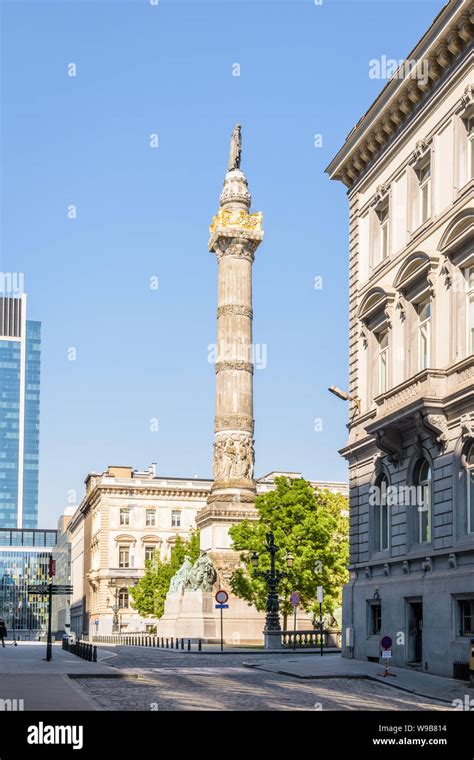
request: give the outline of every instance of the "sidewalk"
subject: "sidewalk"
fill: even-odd
[[[20,642],[16,648],[9,641],[4,649],[0,647],[0,700],[13,699],[23,699],[25,711],[39,710],[58,711],[89,711],[99,709],[93,701],[70,676],[113,675],[114,670],[99,661],[95,663],[86,661],[61,649],[61,645],[53,645],[52,661],[48,662],[44,659],[46,655],[46,644],[33,642]],[[103,651],[99,653],[101,659],[111,653]]]
[[[390,671],[395,677],[383,677],[384,666],[380,664],[344,658],[337,654],[322,657],[317,655],[306,657],[297,654],[293,656],[283,656],[243,662],[248,667],[303,679],[356,678],[366,678],[423,697],[438,700],[451,705],[454,699],[464,699],[465,694],[474,699],[474,689],[470,689],[467,683],[412,670],[390,667]]]

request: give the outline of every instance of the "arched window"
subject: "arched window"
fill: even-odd
[[[384,473],[378,476],[375,484],[376,488],[376,497],[374,505],[374,551],[378,552],[388,550],[390,543],[390,509],[387,500],[387,495],[389,484],[388,478]]]
[[[467,533],[474,533],[474,444],[472,444],[466,458],[466,466],[467,476],[466,480],[467,492],[467,497],[466,501],[467,507]]]
[[[129,606],[129,593],[127,588],[121,588],[119,592],[118,601],[119,599],[119,607],[122,608],[128,608]]]
[[[417,500],[418,506],[418,516],[416,528],[416,537],[417,543],[425,543],[431,541],[431,498],[432,476],[430,463],[425,458],[418,463],[415,483],[418,487],[418,496]]]

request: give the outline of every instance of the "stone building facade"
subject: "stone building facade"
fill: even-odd
[[[393,665],[421,669],[440,675],[453,676],[453,662],[467,663],[470,637],[474,636],[474,64],[473,37],[474,4],[465,0],[451,0],[350,134],[327,170],[331,178],[342,181],[348,188],[350,220],[349,280],[350,288],[350,437],[341,453],[349,460],[350,512],[350,581],[344,590],[343,623],[345,630],[344,656],[362,659],[379,659],[381,635],[393,638]]]
[[[121,632],[142,631],[156,623],[156,619],[144,620],[131,606],[130,587],[144,575],[146,562],[157,549],[162,559],[168,559],[178,535],[187,539],[191,530],[196,528],[196,515],[206,505],[213,481],[209,479],[185,478],[168,478],[157,474],[153,465],[146,471],[136,471],[129,467],[110,467],[102,474],[91,473],[86,479],[86,495],[68,524],[68,533],[71,550],[71,568],[73,591],[70,610],[71,628],[77,635],[109,635],[112,631],[115,606]],[[302,477],[300,473],[278,473],[272,472],[257,480],[257,493],[264,493],[275,487],[275,477],[282,475],[295,478]],[[320,489],[324,488],[348,496],[348,486],[344,483],[314,481],[313,486]]]

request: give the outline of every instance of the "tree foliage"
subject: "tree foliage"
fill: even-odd
[[[266,533],[273,532],[279,551],[276,556],[276,568],[290,573],[280,584],[280,611],[284,618],[284,628],[292,609],[289,598],[292,591],[299,591],[301,607],[312,616],[320,612],[317,600],[317,587],[322,586],[324,590],[323,612],[331,614],[340,605],[342,586],[347,580],[347,569],[349,545],[348,538],[347,500],[341,495],[324,490],[315,491],[309,482],[302,479],[290,479],[282,477],[275,479],[276,489],[257,497],[255,505],[260,518],[255,521],[246,520],[231,527],[230,532],[234,548],[241,552],[242,566],[233,572],[231,586],[233,593],[251,603],[260,611],[265,611],[267,588],[265,580],[253,576],[250,558],[254,551],[259,554],[259,570],[269,570],[270,558],[266,548]],[[291,553],[294,558],[293,566],[289,571],[286,564],[286,553]]]
[[[170,559],[163,562],[159,556],[159,550],[155,551],[153,559],[146,562],[146,571],[144,576],[130,589],[134,607],[142,617],[152,617],[159,618],[163,615],[165,599],[168,592],[171,579],[183,562],[186,555],[190,557],[192,564],[199,556],[199,531],[193,531],[188,541],[178,536],[172,549]]]

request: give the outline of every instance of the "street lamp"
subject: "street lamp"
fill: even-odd
[[[254,577],[261,577],[265,579],[267,584],[268,589],[266,605],[266,612],[265,631],[281,631],[279,616],[279,605],[278,590],[280,582],[284,577],[288,577],[288,573],[275,570],[275,556],[279,550],[274,541],[274,534],[270,532],[266,534],[266,549],[270,555],[270,571],[261,571],[257,570],[259,557],[258,552],[253,552],[251,559],[251,563],[254,569],[253,573]],[[293,555],[289,553],[286,558],[288,568],[292,567],[294,559]]]
[[[119,616],[119,589],[115,588],[113,592],[114,596],[114,602],[111,606],[109,596],[107,599],[107,607],[111,609],[113,613],[112,624],[112,634],[120,633]]]
[[[356,396],[351,395],[345,391],[336,386],[332,386],[327,389],[333,394],[342,400],[351,401],[355,404],[356,409],[360,414],[360,398]]]

